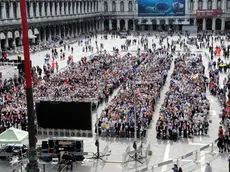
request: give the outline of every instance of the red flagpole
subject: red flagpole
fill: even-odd
[[[26,171],[29,172],[38,172],[40,171],[38,167],[37,158],[36,146],[35,133],[35,127],[34,120],[35,118],[34,111],[33,97],[32,84],[31,66],[30,61],[30,54],[28,32],[27,13],[27,8],[26,0],[20,0],[21,17],[22,23],[23,42],[24,56],[25,73],[26,85],[27,108],[28,123],[29,143],[29,163],[27,164]]]

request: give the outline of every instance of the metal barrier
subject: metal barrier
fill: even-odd
[[[125,151],[122,155],[122,161],[124,164],[128,162],[129,161],[129,157],[128,152],[130,152],[130,146],[129,144]]]
[[[11,172],[24,172],[26,167],[27,163],[22,161],[23,162],[18,162],[18,164],[15,168],[10,171]]]
[[[9,62],[0,62],[0,66],[16,66],[21,63]]]
[[[215,141],[202,147],[199,149],[188,153],[175,159],[168,160],[160,163],[137,170],[134,172],[155,172],[159,170],[158,168],[163,167],[163,166],[171,164],[171,168],[165,171],[166,172],[171,172],[172,170],[173,164],[171,163],[177,164],[178,168],[179,166],[182,167],[184,169],[183,165],[184,166],[187,165],[189,163],[199,164],[201,163],[198,158],[199,158],[199,155],[197,155],[201,152],[206,151],[208,152],[208,154],[212,155],[212,156],[216,154],[214,151],[214,145],[217,143],[218,139],[215,140]],[[190,158],[186,164],[179,164],[181,163],[187,159]],[[202,156],[204,156],[203,154]],[[207,150],[208,149],[210,150]]]

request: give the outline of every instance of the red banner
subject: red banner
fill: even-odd
[[[222,10],[220,9],[214,9],[210,10],[197,10],[196,13],[196,17],[199,18],[207,18],[220,17],[222,13]]]

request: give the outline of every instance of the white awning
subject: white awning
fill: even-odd
[[[38,37],[34,35],[29,35],[29,39],[33,39]]]
[[[7,38],[13,38],[13,35],[11,31],[8,31],[7,36]]]
[[[6,37],[4,33],[2,31],[0,34],[0,39],[2,40],[6,39]]]
[[[15,31],[14,36],[16,37],[14,38],[19,38],[20,36],[20,35],[19,31]]]
[[[38,29],[36,27],[34,30],[34,35],[38,35],[39,33]]]
[[[28,32],[29,35],[33,35],[33,33],[31,29],[29,29]]]
[[[28,38],[31,39],[37,38],[38,37],[34,35],[31,29],[29,29],[28,32]],[[23,39],[23,35],[22,33],[22,37]]]

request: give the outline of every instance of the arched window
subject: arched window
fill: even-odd
[[[39,16],[42,17],[42,2],[39,2]]]
[[[6,2],[6,7],[5,5],[6,11],[6,18],[10,18],[10,7],[9,2]]]
[[[66,12],[67,2],[64,2],[64,15],[66,15]]]
[[[230,9],[230,0],[227,0],[227,9]],[[220,4],[220,6],[221,6],[221,5]],[[221,7],[220,8],[221,10]]]
[[[192,0],[190,2],[190,11],[193,11],[194,9],[194,1]]]
[[[116,10],[116,4],[114,0],[112,3],[112,11],[115,12]]]
[[[221,9],[221,4],[222,4],[221,0],[217,0],[217,9]],[[228,8],[228,4],[226,4],[227,6]],[[228,1],[227,0],[227,2],[228,2]]]
[[[13,12],[14,18],[17,18],[17,2],[13,2]]]
[[[27,1],[27,16],[30,17],[30,2]]]
[[[37,8],[36,2],[33,2],[33,13],[35,18],[37,14],[36,13],[36,6]]]
[[[203,1],[201,0],[199,0],[198,3],[198,9],[202,9],[203,5]]]
[[[1,4],[0,6],[0,19],[2,19],[2,8],[3,8]]]
[[[75,2],[72,2],[72,13],[75,14],[74,12],[75,6]]]
[[[60,16],[61,14],[62,16],[62,2],[60,0],[59,5]]]
[[[58,11],[57,13],[58,9],[58,2],[54,2],[55,8],[55,14],[57,17]]]
[[[44,3],[45,11],[45,16],[47,16],[47,8],[48,2],[45,1]]]
[[[108,4],[105,0],[104,5],[104,12],[108,12]]]
[[[53,10],[52,12],[53,8],[53,2],[50,2],[50,14],[52,17],[53,14]]]
[[[120,11],[123,12],[124,12],[124,2],[122,0],[120,3]]]
[[[129,1],[128,5],[128,9],[129,11],[133,11],[133,6],[132,1]]]
[[[212,9],[212,0],[208,0],[207,5],[207,9],[210,9],[208,10]]]
[[[71,14],[71,2],[69,2],[68,5],[68,14]]]

